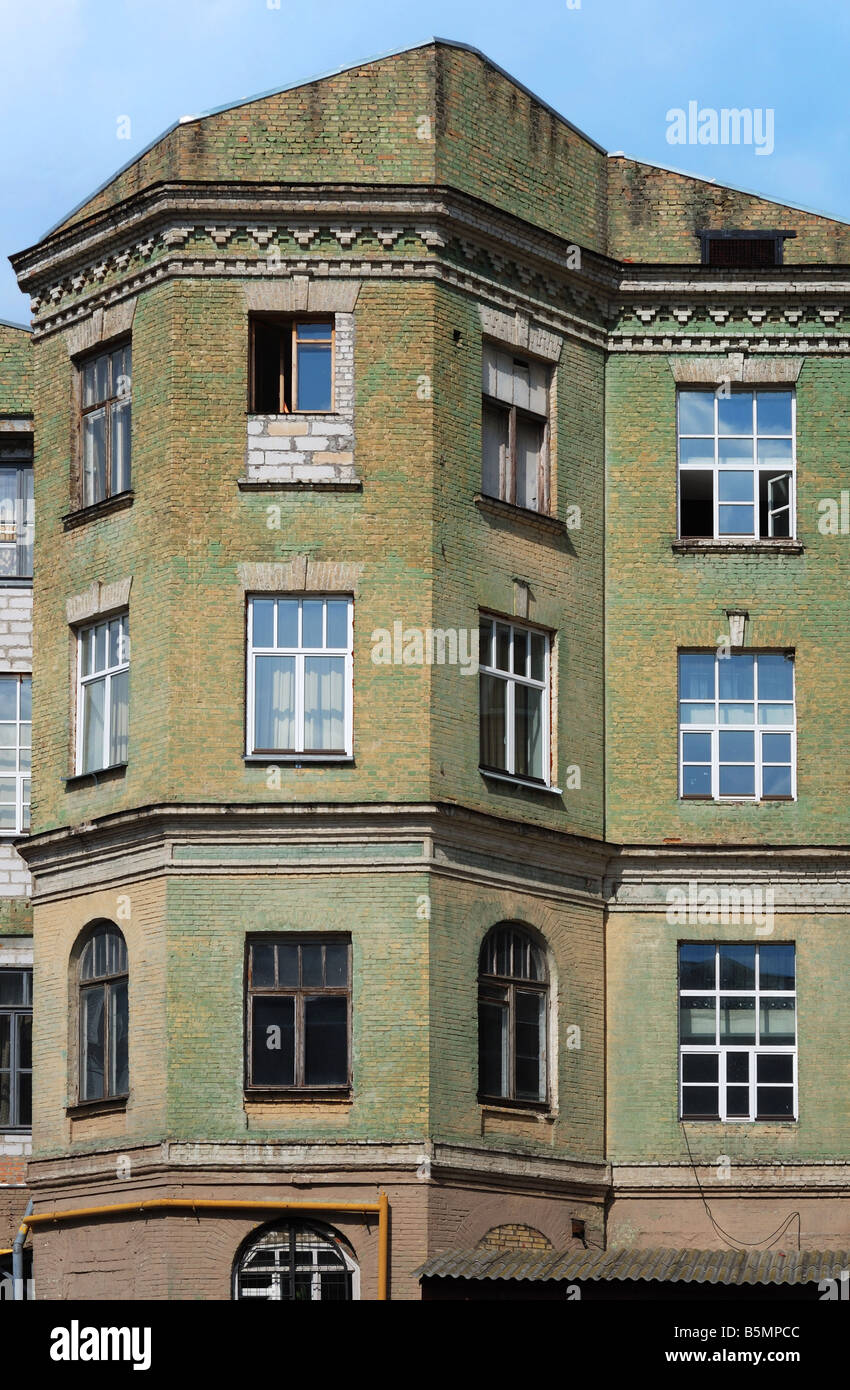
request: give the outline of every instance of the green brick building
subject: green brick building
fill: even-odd
[[[847,865],[844,617],[850,564],[847,494],[848,226],[607,153],[475,50],[440,40],[176,125],[12,264],[33,308],[32,335],[0,329],[0,419],[35,420],[33,834],[17,844],[33,877],[34,1015],[31,1236],[40,1298],[423,1298],[617,1293],[626,1277],[673,1282],[668,1255],[732,1251],[723,1280],[758,1290],[776,1274],[775,1250],[811,1257],[799,1281],[836,1275],[850,1241],[845,993]]]

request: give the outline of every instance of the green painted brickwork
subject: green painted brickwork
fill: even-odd
[[[594,1161],[602,1158],[603,996],[602,911],[552,904],[522,891],[491,889],[420,873],[354,875],[342,870],[336,874],[269,877],[261,874],[188,876],[128,885],[39,907],[35,1055],[40,1081],[35,1094],[35,1150],[41,1158],[57,1151],[114,1148],[171,1137],[192,1141],[253,1137],[297,1140],[441,1141],[530,1150]],[[353,942],[352,1049],[354,1088],[350,1103],[276,1102],[253,1108],[247,1125],[243,1084],[243,1012],[245,943],[248,933],[348,932]],[[503,919],[524,921],[546,944],[557,1042],[555,1075],[550,1079],[555,1121],[513,1114],[482,1121],[477,1101],[477,965],[481,941],[491,926]],[[101,915],[118,920],[127,940],[130,971],[130,1042],[131,1098],[125,1115],[69,1121],[64,1109],[75,1101],[74,1040],[70,1032],[68,960],[82,927]]]
[[[450,1142],[546,1152],[588,1161],[601,1161],[604,1156],[604,964],[602,909],[551,902],[516,890],[495,891],[472,883],[450,882],[433,877],[431,892],[431,1131],[434,1138]],[[524,922],[545,946],[550,977],[551,1006],[549,1024],[550,1095],[554,1119],[526,1115],[482,1113],[477,1101],[477,964],[481,944],[490,927],[503,919]]]
[[[823,497],[838,498],[850,475],[850,424],[845,410],[850,373],[846,358],[807,359],[797,384],[798,534],[805,547],[803,555],[678,555],[670,549],[676,534],[676,386],[666,358],[613,355],[607,370],[608,477],[607,482],[607,834],[612,841],[649,843],[666,839],[700,843],[845,844],[850,836],[850,747],[847,731],[850,650],[846,641],[848,589],[850,585],[850,537],[820,535],[818,504]],[[677,800],[677,648],[713,648],[728,629],[725,608],[748,609],[747,647],[796,650],[798,799],[795,803],[721,804]]]
[[[0,415],[27,414],[33,411],[32,342],[30,333],[26,330],[0,324]]]
[[[471,499],[481,488],[481,330],[477,305],[468,297],[440,290],[436,326],[436,386],[434,403],[437,463],[434,508],[433,559],[435,578],[434,610],[440,626],[459,627],[476,621],[479,610],[514,615],[514,579],[523,579],[530,587],[529,619],[557,633],[553,657],[556,723],[553,733],[553,782],[563,790],[558,797],[485,780],[478,769],[478,680],[455,666],[434,666],[431,717],[432,794],[503,815],[594,836],[602,835],[603,751],[602,729],[603,535],[603,363],[600,351],[566,339],[556,373],[552,491],[553,513],[563,520],[570,506],[580,507],[581,526],[563,535],[542,534],[524,523],[499,519],[477,509]],[[568,768],[580,768],[580,788],[566,785],[577,780]],[[408,668],[396,668],[399,679],[408,679]]]
[[[604,155],[501,73],[475,55],[443,44],[430,44],[177,127],[63,224],[67,228],[157,183],[174,180],[315,183],[319,169],[323,183],[442,184],[453,186],[586,246],[604,251],[606,180]],[[430,138],[422,138],[421,116],[431,121]]]
[[[850,228],[847,224],[765,199],[758,196],[621,157],[609,159],[609,253],[613,258],[639,262],[700,263],[700,243],[696,231],[716,229],[797,231],[796,238],[784,241],[784,264],[842,264],[850,261]],[[685,153],[679,153],[677,160],[685,161]]]
[[[74,368],[58,334],[40,345],[36,507],[46,559],[37,565],[35,643],[39,652],[34,721],[34,825],[37,830],[155,801],[455,800],[588,835],[602,834],[602,444],[602,362],[597,351],[566,343],[558,373],[557,512],[580,505],[582,527],[556,539],[485,518],[471,502],[480,485],[481,333],[476,306],[463,295],[426,286],[365,285],[355,315],[356,465],[365,487],[362,494],[246,493],[236,487],[244,471],[247,319],[240,285],[181,279],[141,296],[133,326],[133,507],[65,533],[59,520],[69,508],[70,395]],[[266,767],[244,765],[245,600],[236,569],[241,562],[284,561],[302,555],[364,565],[355,600],[355,766],[283,768],[280,788],[269,791]],[[511,615],[516,575],[530,583],[532,620],[557,630],[558,715],[555,764],[563,798],[486,784],[478,771],[477,680],[456,666],[375,665],[371,633],[395,626],[476,629],[480,607]],[[64,602],[99,578],[105,584],[131,574],[131,753],[125,778],[65,789],[72,766],[71,640]],[[431,400],[416,398],[423,374],[434,384]],[[269,505],[280,506],[280,529],[269,529]]]
[[[416,918],[417,897],[428,889],[427,875],[355,877],[342,873],[331,878],[304,875],[295,880],[244,878],[176,879],[168,884],[167,996],[168,1000],[168,1132],[187,1139],[244,1137],[243,1034],[244,945],[246,933],[325,931],[350,933],[353,945],[352,1054],[355,1093],[350,1105],[304,1107],[298,1103],[284,1103],[266,1126],[251,1121],[250,1134],[311,1138],[413,1140],[424,1134],[427,1113],[429,1028],[427,990],[429,949],[427,923]]]
[[[612,1162],[688,1161],[678,1115],[678,1042],[678,941],[755,940],[752,927],[668,925],[663,914],[614,914],[608,921],[608,1098],[609,1156]],[[695,1160],[716,1164],[723,1153],[735,1160],[789,1162],[843,1157],[846,1152],[847,1053],[839,1040],[839,1020],[846,1018],[846,981],[850,965],[850,934],[846,917],[823,911],[814,916],[776,914],[774,934],[760,939],[796,942],[799,1058],[799,1121],[732,1124],[688,1122],[688,1137]]]

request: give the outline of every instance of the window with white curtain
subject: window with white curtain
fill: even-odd
[[[248,600],[247,756],[281,756],[295,759],[351,757],[352,749],[352,599],[345,597],[257,597]]]
[[[129,697],[129,617],[124,614],[81,628],[78,632],[77,769],[79,775],[126,763],[128,755]]]

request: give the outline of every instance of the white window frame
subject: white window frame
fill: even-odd
[[[719,661],[727,659],[714,652],[714,697],[703,700],[692,698],[683,699],[678,689],[677,714],[678,723],[679,797],[683,801],[750,802],[772,801],[779,802],[797,801],[797,771],[796,660],[794,655],[779,651],[760,651],[735,651],[732,653],[754,657],[753,701],[722,701],[719,696]],[[787,724],[762,724],[758,722],[758,656],[786,655],[792,667],[792,696],[790,702],[762,701],[762,703],[791,703],[793,720]],[[719,759],[720,732],[750,732],[754,733],[754,792],[752,796],[741,793],[721,795],[719,789],[721,760],[724,766],[735,765],[727,759]],[[763,761],[762,736],[770,733],[791,735],[791,796],[764,796],[763,791],[763,770],[765,766],[787,766]],[[685,734],[709,734],[711,738],[711,797],[684,793],[684,738]],[[752,724],[720,724],[719,707],[721,703],[752,703],[754,714]],[[683,724],[681,717],[682,704],[701,705],[714,704],[714,718],[712,722]],[[678,661],[682,655],[712,655],[690,649],[681,649],[677,654],[677,686],[679,682]],[[708,762],[688,758],[687,766],[709,766]]]
[[[694,538],[683,535],[681,517],[682,474],[686,472],[710,472],[712,476],[713,504],[713,536],[703,538],[729,542],[774,539],[792,541],[796,539],[796,390],[786,385],[774,388],[753,385],[740,391],[732,390],[732,395],[752,395],[752,435],[719,435],[719,396],[717,390],[709,386],[679,387],[677,394],[677,537],[685,540]],[[758,439],[789,439],[788,435],[757,435],[757,399],[760,394],[791,394],[791,460],[786,470],[778,464],[758,464]],[[681,440],[686,439],[713,439],[710,434],[683,434],[681,428],[681,397],[694,391],[706,394],[711,390],[714,397],[713,464],[699,463],[683,463],[681,459]],[[724,472],[737,472],[753,471],[753,527],[751,533],[721,532],[719,528],[719,475]],[[786,472],[789,476],[789,537],[771,537],[770,530],[772,516],[785,507],[769,510],[769,537],[761,537],[759,525],[760,497],[760,477],[762,473],[780,474]],[[742,459],[726,464],[719,464],[719,441],[752,437],[753,449],[752,462]],[[732,506],[747,506],[749,503],[723,503]]]
[[[246,759],[254,761],[295,763],[310,762],[349,762],[353,756],[353,596],[345,593],[313,593],[303,594],[260,592],[248,596],[247,606],[246,739]],[[303,601],[347,602],[347,648],[311,647],[255,647],[253,640],[253,606],[255,601],[275,601],[274,630],[277,635],[278,613],[276,605],[278,600],[298,601],[299,605],[299,639],[302,635]],[[304,751],[304,682],[305,656],[342,656],[345,660],[345,699],[344,736],[345,748],[343,752]],[[255,659],[257,655],[286,655],[295,657],[295,720],[298,748],[292,752],[273,750],[256,750],[255,725]],[[327,638],[327,608],[323,612],[323,638]]]
[[[520,631],[541,636],[544,642],[544,676],[542,680],[501,670],[479,656],[479,680],[484,675],[495,677],[507,682],[506,709],[506,760],[509,769],[495,769],[480,763],[480,712],[479,717],[479,767],[484,776],[514,782],[536,788],[552,788],[551,707],[552,694],[551,678],[552,634],[542,628],[505,618],[489,612],[482,612],[479,623],[490,622],[494,625],[492,641],[495,649],[497,625],[510,628],[510,664],[513,665],[514,632]],[[542,760],[543,778],[539,780],[514,771],[516,764],[515,733],[515,685],[524,685],[542,691]],[[526,665],[530,667],[530,646]]]
[[[104,719],[103,761],[98,768],[88,769],[89,774],[108,770],[111,766],[125,766],[124,762],[112,764],[109,760],[113,713],[112,692],[112,678],[129,671],[130,660],[129,637],[129,610],[119,612],[100,617],[77,628],[76,633],[77,654],[76,731],[76,748],[75,769],[77,775],[88,775],[83,769],[84,749],[84,691],[87,686],[101,680],[105,680],[104,709],[108,714]],[[119,654],[125,658],[114,665],[106,665],[103,669],[84,675],[82,669],[85,634],[101,626],[115,621],[121,621],[122,629],[119,638]],[[109,659],[107,635],[107,664]]]
[[[27,749],[31,753],[31,728],[32,720],[21,720],[21,712],[23,680],[32,681],[31,673],[0,672],[0,678],[16,681],[16,711],[14,720],[1,721],[5,723],[14,723],[16,731],[16,766],[14,770],[0,771],[0,779],[15,779],[15,828],[0,828],[0,839],[13,837],[28,833],[30,828],[29,817],[24,815],[24,808],[29,809],[30,803],[29,796],[24,797],[25,783],[29,794],[31,778],[31,767],[23,768],[21,764],[23,751]],[[26,726],[30,731],[30,742],[28,746],[22,742],[22,731]]]
[[[795,986],[793,990],[764,990],[760,988],[759,944],[755,943],[756,961],[756,989],[720,989],[720,945],[753,945],[751,942],[683,942],[679,945],[713,945],[715,952],[715,983],[713,989],[678,990],[679,1008],[683,999],[715,997],[715,1042],[702,1045],[679,1042],[679,1118],[685,1122],[712,1123],[712,1117],[684,1116],[684,1068],[682,1059],[687,1055],[718,1056],[718,1105],[719,1121],[725,1123],[790,1123],[799,1120],[798,1071],[799,1034],[797,1024],[797,956],[795,943],[768,943],[794,946],[795,972]],[[720,1003],[724,997],[753,998],[757,1033],[760,1025],[760,1002],[762,998],[794,999],[795,1044],[785,1045],[720,1043]],[[792,1083],[762,1083],[793,1091],[793,1111],[792,1115],[759,1117],[757,1113],[757,1057],[792,1056]],[[748,1054],[749,1113],[745,1115],[728,1115],[727,1110],[726,1056],[731,1052]],[[712,1087],[713,1082],[701,1083]],[[744,1083],[731,1083],[743,1087]]]

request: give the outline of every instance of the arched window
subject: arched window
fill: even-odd
[[[479,1099],[534,1103],[545,1102],[547,1097],[546,1057],[546,1025],[548,985],[544,952],[520,925],[505,922],[493,928],[484,940],[479,957]]]
[[[81,1102],[126,1096],[129,1088],[128,1043],[128,967],[126,943],[120,930],[111,922],[101,922],[94,927],[80,955],[78,970],[79,1005],[79,1098]]]
[[[359,1281],[357,1265],[345,1248],[340,1237],[329,1228],[309,1226],[299,1222],[287,1222],[276,1224],[248,1242],[241,1252],[235,1267],[234,1299],[265,1299],[279,1301],[349,1301],[358,1297]]]

